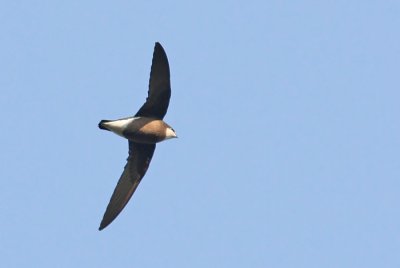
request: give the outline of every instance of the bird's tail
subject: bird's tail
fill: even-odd
[[[101,120],[98,125],[99,128],[104,130],[108,130],[108,131],[110,130],[106,128],[104,124],[105,123],[112,121],[113,120]]]

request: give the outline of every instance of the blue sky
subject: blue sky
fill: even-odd
[[[399,215],[400,193],[400,75],[400,3],[395,1],[204,1],[193,3],[186,1],[31,1],[4,1],[0,6],[0,105],[1,109],[0,196],[0,254],[2,267],[323,267],[400,267],[400,219]],[[159,144],[148,172],[125,210],[110,226],[100,233],[97,229],[111,194],[123,169],[128,150],[126,140],[97,128],[98,120],[119,118],[135,114],[146,98],[152,53],[156,40],[164,46],[170,61],[172,89],[171,103],[165,120],[177,131],[179,138]]]

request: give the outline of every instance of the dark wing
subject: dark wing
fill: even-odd
[[[100,231],[107,226],[118,216],[130,199],[147,170],[153,155],[156,145],[154,144],[140,144],[129,141],[129,156],[123,172],[119,180],[108,205],[99,228]]]
[[[162,46],[157,42],[155,45],[153,56],[150,76],[148,96],[146,101],[136,114],[135,116],[139,116],[152,117],[160,119],[163,119],[167,111],[171,94],[170,77],[170,73],[168,60],[165,52]]]

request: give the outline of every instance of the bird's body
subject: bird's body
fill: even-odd
[[[172,138],[176,137],[175,133],[169,125],[163,121],[155,118],[143,117],[131,117],[115,120],[102,120],[99,125],[100,129],[105,129],[113,132],[118,135],[138,143],[152,144],[156,143]]]
[[[148,96],[146,101],[134,116],[115,120],[101,120],[98,126],[102,129],[111,131],[118,135],[127,139],[129,146],[129,156],[123,172],[112,195],[100,225],[99,230],[103,229],[111,223],[119,214],[128,202],[145,174],[152,158],[157,143],[168,139],[177,137],[175,132],[163,119],[167,111],[171,94],[169,64],[165,51],[159,43],[156,43],[154,50],[150,76]]]

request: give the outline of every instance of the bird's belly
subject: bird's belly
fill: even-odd
[[[129,127],[126,128],[123,134],[128,139],[138,143],[142,143],[153,144],[161,141],[165,139],[166,131],[166,124],[161,120],[148,120],[144,121],[138,120],[135,124],[135,126]]]

